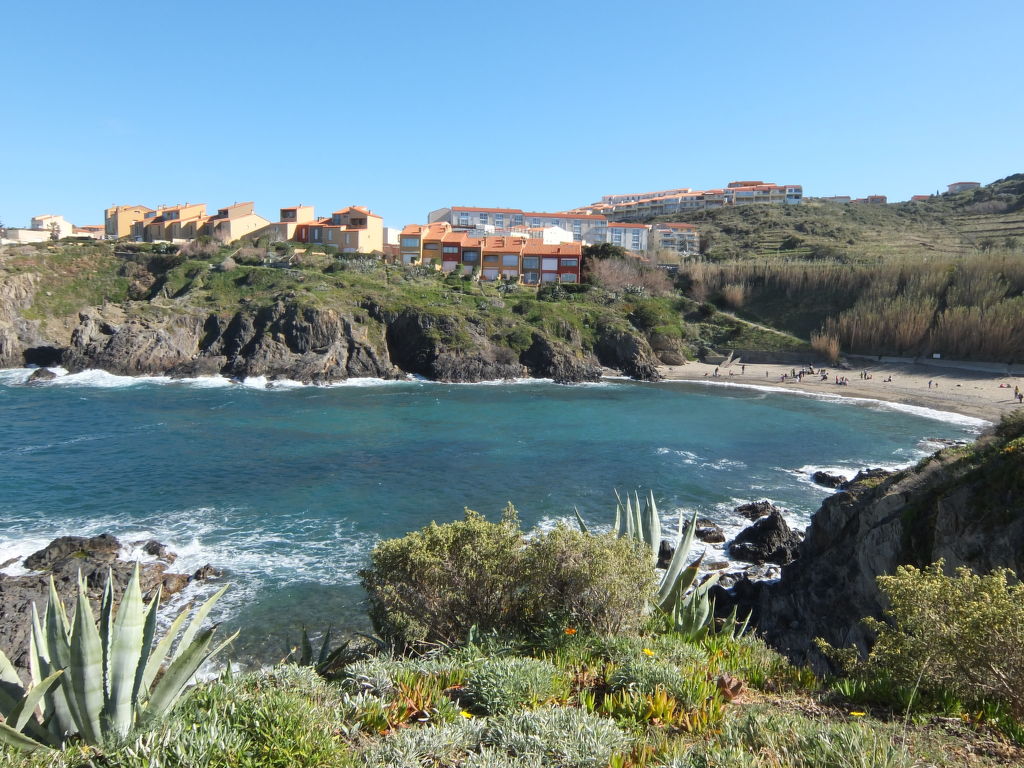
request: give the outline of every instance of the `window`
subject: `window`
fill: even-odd
[[[444,245],[442,251],[446,254],[457,254],[459,251],[459,247],[452,245]]]
[[[440,249],[439,243],[433,242],[431,243],[424,243],[423,250],[436,251]]]
[[[539,274],[536,272],[526,272],[523,276],[524,283],[531,284],[535,284],[539,282]]]
[[[497,213],[494,217],[494,223],[496,227],[504,227],[504,214]]]
[[[581,222],[577,220],[578,221],[573,221],[572,226],[572,231],[577,234],[581,232]]]
[[[519,256],[516,254],[504,254],[502,257],[502,265],[506,267],[517,267],[519,263]]]
[[[467,213],[459,213],[458,220],[459,225],[468,227],[470,225],[469,214]]]
[[[542,269],[545,271],[557,271],[558,267],[558,258],[544,258],[543,260]]]
[[[563,258],[560,263],[562,268],[568,267],[573,268],[578,266],[578,259],[574,258]]]
[[[462,258],[463,262],[469,264],[475,264],[479,262],[479,258],[480,254],[476,251],[464,251]]]
[[[484,264],[500,264],[500,259],[498,254],[485,254],[483,258]]]
[[[494,280],[498,278],[499,274],[499,269],[484,269],[482,272],[482,277],[487,280]]]
[[[623,238],[621,234],[614,234],[612,237],[612,243],[614,244],[621,245],[623,241]]]
[[[522,214],[513,214],[511,217],[511,222],[513,226],[522,226],[524,223],[524,218]]]
[[[564,283],[573,283],[577,282],[577,278],[575,274],[571,273],[567,273],[560,276],[560,281]]]
[[[419,237],[401,237],[401,246],[404,248],[419,248]]]
[[[479,213],[479,220],[480,224],[487,224],[488,222],[488,214],[486,213]]]
[[[542,273],[542,279],[544,283],[556,282],[558,277],[557,273]]]
[[[522,260],[522,265],[524,269],[537,269],[540,265],[540,261],[539,257],[533,256],[524,256]]]

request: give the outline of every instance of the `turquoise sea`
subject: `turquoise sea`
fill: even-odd
[[[828,491],[808,481],[813,469],[829,468],[850,473],[867,466],[906,466],[939,446],[928,440],[972,437],[983,422],[914,408],[698,383],[639,383],[616,380],[570,387],[535,381],[470,385],[362,380],[335,387],[236,385],[223,380],[126,379],[95,371],[63,377],[39,387],[22,387],[29,370],[0,371],[0,564],[28,554],[58,535],[110,532],[128,543],[157,537],[181,555],[175,570],[190,571],[208,562],[224,569],[233,587],[221,605],[219,620],[245,629],[239,652],[272,659],[302,627],[367,630],[356,573],[376,540],[400,535],[430,522],[457,519],[465,506],[495,517],[512,500],[527,527],[571,518],[574,505],[592,523],[610,522],[614,507],[613,489],[653,488],[668,525],[692,509],[736,532],[744,524],[731,511],[740,502],[767,497],[789,510],[790,523],[803,527]],[[18,573],[21,565],[12,563],[3,572]]]

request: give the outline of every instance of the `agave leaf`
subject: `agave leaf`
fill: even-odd
[[[143,688],[146,673],[149,665],[150,653],[155,635],[157,616],[163,588],[158,584],[156,591],[147,609],[145,616],[142,645],[136,671],[132,695],[133,706],[137,706],[139,701],[144,698],[148,688]]]
[[[174,620],[163,637],[151,653],[147,662],[139,691],[140,698],[146,698],[153,682],[167,657],[172,644],[180,631],[189,614],[189,607],[185,607]]]
[[[22,688],[21,680],[13,665],[5,654],[0,649],[0,681],[12,684]]]
[[[205,660],[210,656],[208,652],[216,628],[212,627],[201,632],[172,662],[154,689],[146,705],[146,719],[162,717],[177,700],[185,687]]]
[[[645,538],[652,552],[652,556],[656,563],[659,555],[661,540],[661,526],[659,514],[656,506],[654,497],[653,490],[649,490],[647,501],[647,505],[645,510],[646,514]]]
[[[0,742],[4,743],[13,748],[24,751],[35,751],[39,750],[50,751],[49,747],[42,743],[33,739],[8,725],[5,723],[0,723]]]
[[[312,660],[313,652],[312,647],[308,633],[304,626],[302,630],[301,649],[299,663],[302,666],[308,666],[312,664]]]
[[[332,627],[330,625],[326,631],[317,660],[317,666],[321,666],[327,661],[331,654],[330,647],[330,642],[332,634]]]
[[[29,689],[24,697],[6,719],[9,724],[16,730],[21,731],[28,724],[41,700],[49,689],[62,675],[63,671],[56,671],[39,684]]]
[[[579,512],[578,508],[574,506],[574,511],[577,522],[581,532],[585,534],[589,534],[590,532],[587,526]]]
[[[39,674],[44,677],[59,669],[68,670],[71,665],[71,650],[65,609],[56,589],[52,576],[50,582],[50,594],[41,628],[44,634],[42,646],[46,649],[45,657],[40,655],[46,662]],[[80,730],[80,715],[76,699],[66,677],[61,685],[51,690],[51,695],[47,699],[47,706],[52,705],[54,716],[51,722],[51,731],[61,736],[73,734]]]
[[[79,731],[84,739],[90,744],[102,744],[103,731],[100,726],[100,717],[104,709],[103,656],[101,641],[86,594],[86,587],[79,574],[78,599],[72,631],[74,640],[70,645],[69,683],[64,686],[70,689],[77,711],[77,722]]]
[[[33,601],[31,614],[32,620],[30,635],[30,671],[32,684],[38,684],[44,676],[43,668],[44,661],[48,656],[44,629],[40,621],[36,606]]]
[[[625,535],[630,538],[636,538],[635,522],[633,513],[631,500],[628,493],[626,494],[625,515]]]
[[[675,551],[660,585],[657,598],[658,604],[664,608],[669,604],[669,597],[675,589],[676,583],[685,565],[694,536],[696,528],[697,512],[695,511],[684,533],[682,529],[682,516],[680,520],[680,533]]]
[[[141,664],[145,631],[146,613],[142,599],[139,575],[139,566],[136,562],[132,576],[123,594],[113,623],[110,637],[109,656],[105,665],[108,670],[108,688],[109,694],[104,711],[111,728],[120,736],[126,735],[133,724],[135,686],[138,670]]]
[[[613,489],[617,500],[614,520],[613,531],[616,536],[620,537],[625,533],[624,529],[625,523],[623,517],[623,508],[621,498],[617,489]]]
[[[190,623],[184,632],[172,658],[172,662],[178,658],[191,643],[216,602],[220,599],[227,590],[230,585],[225,585],[199,607]]]
[[[108,567],[108,573],[101,600],[100,610],[99,629],[103,658],[103,670],[104,692],[105,697],[109,699],[111,686],[109,663],[112,637],[113,597],[113,578],[112,569]]]

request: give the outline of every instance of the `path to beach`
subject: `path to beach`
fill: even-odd
[[[718,377],[713,376],[717,366],[695,362],[680,366],[662,366],[658,369],[668,380],[693,380],[755,385],[813,393],[824,393],[841,396],[871,398],[953,412],[998,423],[1003,415],[1024,407],[1013,400],[1014,386],[1024,389],[1024,378],[959,369],[929,367],[925,365],[884,363],[851,370],[828,368],[828,380],[822,381],[820,375],[805,375],[799,383],[788,376],[795,366],[778,364],[746,364],[744,371],[742,361],[729,367],[718,367]],[[835,384],[837,375],[848,380],[847,386]],[[870,374],[870,379],[861,379],[863,370]],[[787,374],[786,382],[782,381],[782,374]]]

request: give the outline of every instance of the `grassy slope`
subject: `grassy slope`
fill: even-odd
[[[697,224],[710,243],[708,257],[713,258],[784,256],[810,259],[823,248],[847,258],[860,260],[928,254],[968,255],[989,239],[1001,246],[1008,236],[1024,240],[1024,175],[1018,174],[996,182],[980,190],[936,197],[920,202],[909,202],[884,205],[842,204],[810,200],[796,206],[763,205],[713,210],[661,217],[656,220],[681,220]],[[798,242],[789,242],[790,249],[781,248],[788,237]]]
[[[232,249],[225,249],[202,256],[168,258],[145,247],[134,252],[114,251],[112,244],[68,243],[0,249],[0,273],[32,272],[39,277],[38,292],[26,316],[67,327],[80,310],[107,302],[120,303],[132,315],[153,317],[186,310],[230,316],[241,309],[268,306],[280,300],[303,307],[331,308],[371,324],[366,309],[371,304],[396,313],[406,309],[454,317],[464,321],[446,342],[458,349],[468,322],[491,339],[518,352],[529,346],[534,329],[556,338],[579,341],[589,349],[600,326],[631,327],[675,340],[685,352],[706,345],[756,346],[767,349],[803,347],[801,340],[755,327],[728,316],[700,317],[696,302],[679,296],[643,297],[610,294],[600,289],[563,295],[558,300],[538,300],[537,290],[519,286],[504,294],[496,285],[444,278],[440,273],[384,266],[370,259],[340,260],[326,254],[306,254],[303,263],[287,268],[241,264],[229,272],[214,269]],[[637,308],[644,308],[646,323],[638,319]]]

